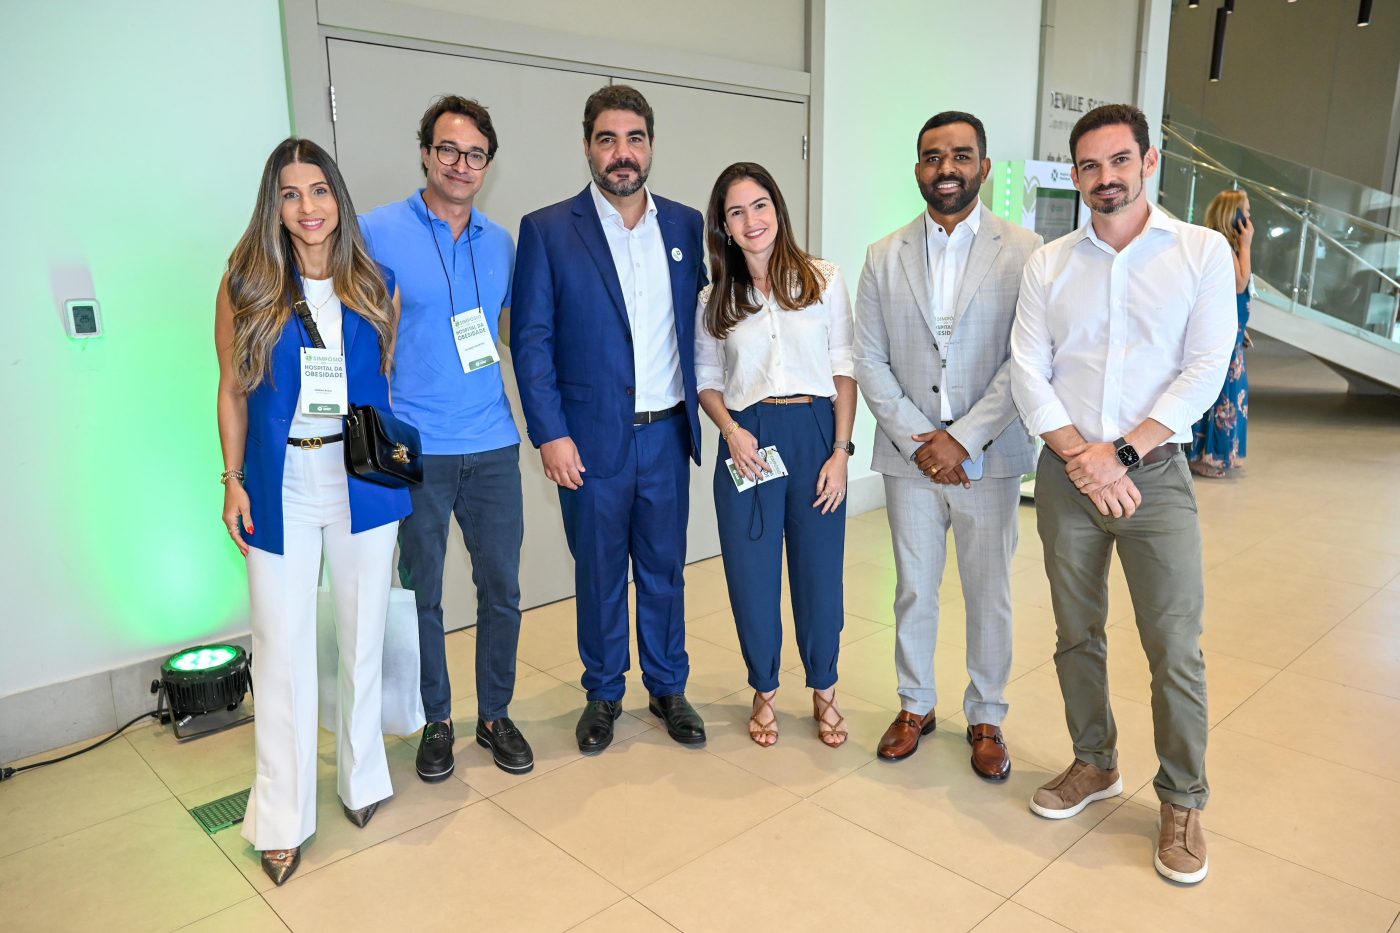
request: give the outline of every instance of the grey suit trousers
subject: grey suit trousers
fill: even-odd
[[[1108,618],[1107,581],[1111,556],[1116,545],[1133,603],[1139,636],[1151,670],[1151,704],[1159,769],[1153,783],[1160,801],[1198,809],[1205,807],[1209,794],[1204,762],[1208,731],[1205,667],[1199,641],[1203,626],[1204,594],[1201,538],[1194,485],[1182,455],[1144,467],[1130,475],[1142,494],[1142,505],[1131,518],[1104,517],[1067,477],[1064,464],[1047,449],[1042,452],[1036,476],[1036,506],[1058,635],[1055,661],[1076,758],[1106,769],[1116,766],[1116,728],[1109,699],[1105,626]]]
[[[884,476],[897,573],[896,600],[896,663],[901,709],[925,716],[938,703],[934,663],[940,615],[939,592],[946,560],[948,531],[953,533],[966,612],[966,659],[969,681],[962,707],[969,723],[1002,724],[1008,707],[1004,695],[1012,660],[1012,628],[1010,565],[1019,536],[1018,513],[1020,476],[975,480],[971,489],[931,483],[927,478]]]

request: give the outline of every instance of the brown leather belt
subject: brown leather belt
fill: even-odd
[[[776,397],[765,398],[760,400],[762,403],[776,405],[806,404],[810,404],[814,401],[814,397],[810,395],[802,395],[800,396]]]

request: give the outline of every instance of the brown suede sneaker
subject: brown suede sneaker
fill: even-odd
[[[1086,762],[1076,759],[1067,770],[1037,790],[1030,802],[1030,809],[1036,814],[1049,819],[1064,819],[1077,815],[1091,802],[1116,796],[1122,793],[1123,787],[1120,775],[1116,767],[1110,770],[1104,770]]]
[[[1208,860],[1200,810],[1163,802],[1160,812],[1160,832],[1158,848],[1154,856],[1154,865],[1159,874],[1171,880],[1185,884],[1193,884],[1202,881],[1208,872]]]

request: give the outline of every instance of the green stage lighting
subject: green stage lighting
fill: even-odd
[[[232,645],[204,645],[182,650],[169,658],[161,665],[161,678],[151,684],[151,692],[159,695],[158,706],[162,723],[170,722],[180,741],[249,721],[251,714],[240,709],[246,694],[251,690],[250,656],[243,648]],[[197,717],[207,717],[191,728]]]

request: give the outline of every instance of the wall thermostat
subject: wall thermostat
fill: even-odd
[[[101,316],[99,303],[94,299],[75,299],[65,302],[65,328],[69,338],[86,338],[99,337],[102,333]]]

